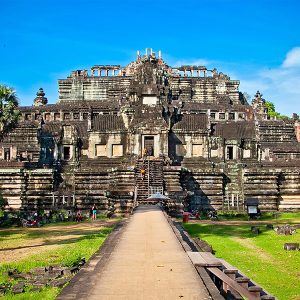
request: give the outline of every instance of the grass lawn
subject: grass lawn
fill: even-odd
[[[265,221],[269,221],[269,220],[276,223],[282,223],[286,221],[295,222],[299,222],[300,218],[300,212],[288,213],[268,212],[264,212],[260,218],[257,220]],[[243,213],[233,212],[225,212],[223,213],[218,213],[218,219],[222,221],[225,220],[235,220],[247,221],[249,220],[248,215],[247,213],[241,212]]]
[[[265,224],[257,225],[263,233],[256,235],[250,232],[251,224],[242,223],[238,225],[230,225],[230,221],[226,224],[219,225],[216,223],[200,223],[193,223],[183,224],[186,230],[194,237],[198,237],[206,241],[213,246],[216,256],[224,259],[232,265],[236,267],[280,300],[300,300],[300,251],[286,251],[282,249],[285,242],[300,242],[300,228],[296,234],[287,236],[283,235],[278,235],[275,231],[266,229]],[[300,221],[299,214],[288,215],[284,214],[276,219],[273,223],[283,223],[283,220],[289,220],[286,223]]]
[[[83,257],[87,260],[97,251],[108,235],[112,230],[115,222],[102,220],[97,222],[67,223],[53,224],[39,228],[22,228],[0,229],[0,285],[9,281],[7,274],[8,269],[17,269],[22,272],[31,270],[32,268],[53,265],[71,266]],[[59,292],[59,288],[46,288],[39,292],[27,292],[17,295],[7,294],[0,299],[54,299]]]

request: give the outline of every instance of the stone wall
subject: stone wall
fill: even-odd
[[[80,100],[89,101],[97,100],[98,101],[110,99],[115,99],[119,100],[123,97],[125,97],[129,89],[130,81],[131,77],[76,77],[59,80],[59,101],[76,101]]]
[[[1,169],[0,174],[0,185],[2,196],[8,201],[9,208],[16,209],[26,209],[30,210],[47,209],[51,208],[52,202],[53,180],[53,169],[37,169],[33,170],[19,169]]]
[[[278,186],[278,172],[272,170],[256,169],[246,169],[244,175],[244,195],[245,199],[248,198],[258,198],[259,202],[259,208],[263,211],[273,211],[278,209],[278,197],[279,193]]]
[[[77,208],[85,210],[91,209],[94,203],[98,210],[103,212],[107,211],[108,207],[108,200],[106,196],[105,197],[105,193],[109,188],[109,179],[108,172],[101,172],[96,170],[83,171],[79,170],[74,173],[75,179],[75,187],[74,191],[76,204]]]

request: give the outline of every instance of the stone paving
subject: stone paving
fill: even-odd
[[[86,293],[73,293],[73,297],[66,297],[67,293],[62,293],[59,299],[99,299],[103,300],[126,299],[200,299],[198,300],[211,299],[206,288],[167,221],[163,213],[158,206],[141,206],[134,213],[109,258],[103,267],[93,274],[92,284]],[[85,283],[78,275],[79,281],[67,288],[72,295],[72,289],[79,290],[78,285],[84,285]]]

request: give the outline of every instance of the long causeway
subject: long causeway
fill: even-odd
[[[92,259],[86,269],[82,274],[77,274],[71,284],[64,289],[58,299],[99,299],[103,300],[126,299],[173,299],[187,299],[200,300],[211,299],[204,285],[165,217],[163,213],[158,206],[140,206],[131,217],[129,222],[121,233],[117,243],[112,246],[113,250],[110,254],[104,265],[99,266],[96,258]]]

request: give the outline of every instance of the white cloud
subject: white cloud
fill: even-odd
[[[257,90],[263,93],[265,99],[274,103],[276,110],[282,114],[291,116],[293,112],[300,114],[300,47],[296,47],[288,52],[284,61],[280,66],[273,68],[259,68],[257,71],[249,73],[245,72],[239,76],[241,82],[240,89],[243,93],[244,91],[253,96]]]
[[[261,80],[257,79],[243,79],[239,78],[240,80],[240,89],[243,93],[245,91],[252,96],[259,90],[259,91],[263,91],[267,89],[268,89],[268,84],[265,82]]]
[[[286,57],[282,65],[282,67],[286,68],[295,67],[300,67],[300,47],[295,47],[287,53]]]

